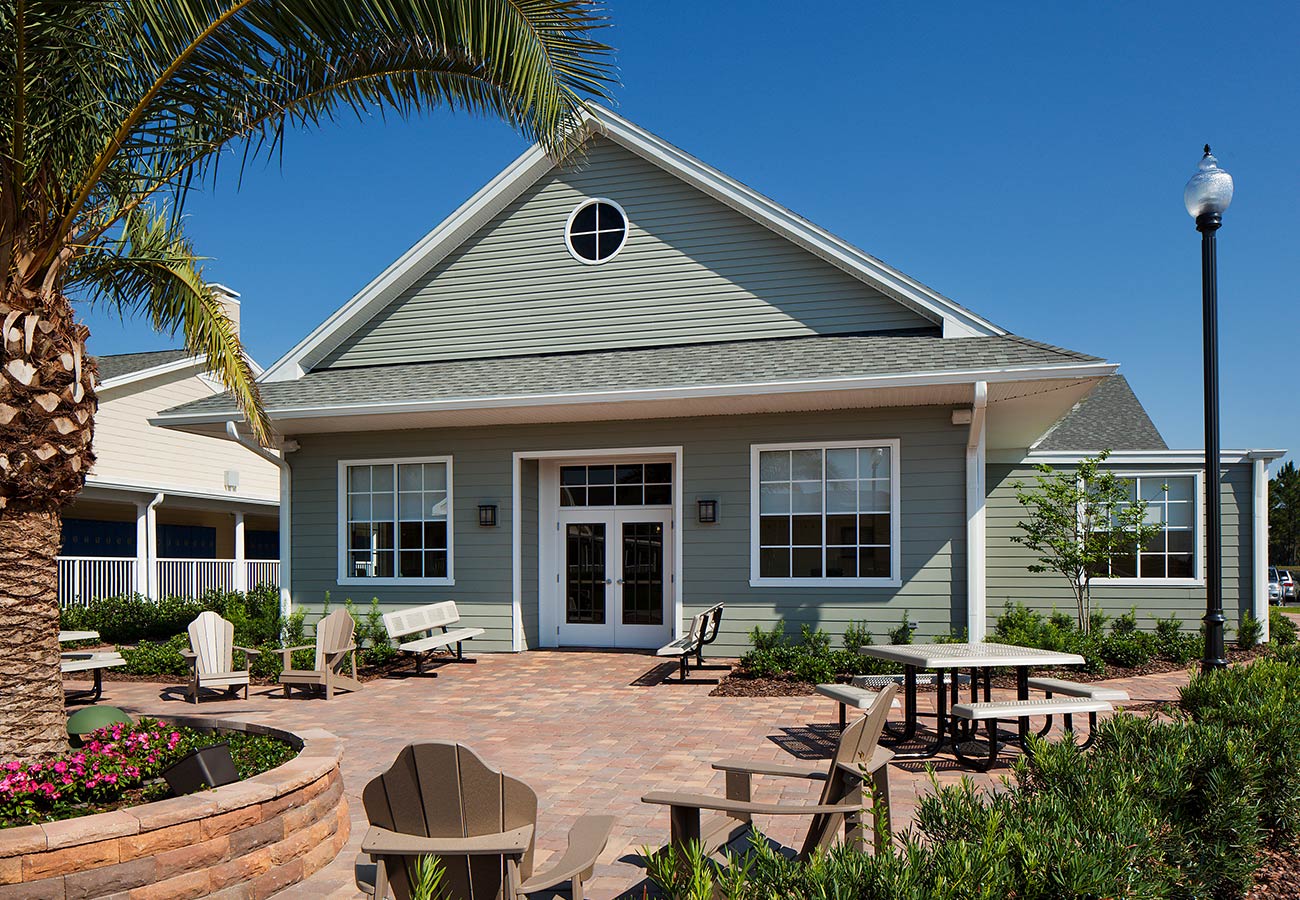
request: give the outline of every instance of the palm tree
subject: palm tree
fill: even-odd
[[[64,749],[66,736],[57,641],[56,557],[60,544],[60,509],[78,494],[92,465],[96,372],[72,303],[90,302],[149,316],[156,329],[182,333],[186,348],[203,357],[234,395],[259,441],[270,442],[270,427],[239,338],[203,275],[181,215],[189,188],[212,181],[222,158],[235,167],[276,153],[286,129],[318,126],[339,116],[378,110],[408,115],[439,106],[498,116],[560,157],[576,127],[586,97],[603,96],[612,79],[611,50],[593,37],[605,18],[586,0],[0,0],[0,393],[0,758],[44,756]]]

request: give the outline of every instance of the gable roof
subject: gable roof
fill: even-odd
[[[1034,451],[1111,450],[1167,450],[1166,443],[1124,376],[1113,375],[1100,381],[1094,390],[1080,401],[1058,421],[1034,447]]]
[[[851,275],[909,309],[942,326],[945,336],[1001,336],[1007,331],[896,270],[670,144],[601,107],[593,107],[584,122],[585,138],[597,133],[650,162]],[[347,338],[555,166],[539,146],[529,149],[268,369],[263,381],[274,382],[300,377],[324,359]]]
[[[401,409],[518,404],[591,402],[595,399],[627,399],[745,394],[757,389],[808,390],[848,386],[878,378],[882,385],[909,379],[964,383],[994,373],[1013,373],[1017,379],[1035,376],[1097,378],[1114,370],[1100,358],[1012,336],[944,340],[933,336],[864,335],[810,337],[476,360],[457,360],[345,369],[321,369],[292,381],[262,383],[262,398],[272,418],[291,415],[377,414]],[[225,421],[239,414],[227,393],[162,411],[155,420],[160,424],[181,425]]]
[[[158,368],[193,359],[187,351],[174,349],[157,351],[94,356],[98,369],[99,379],[101,384],[129,376],[137,375],[152,369]]]

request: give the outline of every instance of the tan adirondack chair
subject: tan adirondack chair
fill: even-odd
[[[284,688],[284,696],[289,696],[293,686],[304,688],[323,688],[327,699],[332,699],[335,689],[359,690],[362,686],[357,678],[356,649],[354,640],[355,622],[346,610],[340,608],[316,624],[316,644],[284,648],[280,650],[284,668],[279,679]],[[292,668],[292,653],[297,650],[314,649],[315,653],[314,669],[298,670]],[[351,676],[344,675],[345,664],[350,663]]]
[[[894,754],[878,743],[898,685],[890,685],[882,689],[864,716],[843,730],[836,750],[829,763],[811,768],[766,762],[726,761],[713,764],[714,769],[726,772],[726,798],[661,791],[645,794],[642,802],[669,806],[671,844],[683,850],[688,842],[699,842],[706,854],[713,854],[749,830],[753,815],[805,815],[813,818],[798,857],[802,860],[831,847],[841,826],[849,843],[860,848],[863,842],[863,812],[872,811],[878,851],[890,835],[888,765]],[[816,804],[754,802],[751,798],[753,775],[781,776],[825,781],[820,797]],[[701,811],[709,811],[714,814],[702,820]],[[869,778],[875,791],[865,788]]]
[[[241,686],[247,700],[250,679],[249,672],[249,659],[259,651],[233,644],[234,625],[211,610],[201,613],[188,627],[190,649],[180,651],[191,666],[187,695],[192,703],[198,704],[200,691],[204,688],[224,689],[234,696]],[[234,670],[234,653],[237,649],[244,654],[242,670]]]
[[[363,792],[363,804],[370,823],[356,866],[356,883],[365,894],[407,900],[411,895],[408,865],[421,855],[437,855],[445,868],[444,888],[454,900],[518,900],[528,894],[568,883],[574,900],[583,898],[583,885],[608,840],[615,818],[603,815],[583,815],[570,830],[567,852],[543,873],[532,874],[538,795],[525,783],[491,768],[466,746],[450,742],[416,742],[403,748],[390,768],[369,782]]]

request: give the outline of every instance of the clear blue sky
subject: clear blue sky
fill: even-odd
[[[611,0],[607,42],[616,46],[623,84],[615,94],[620,113],[1016,333],[1118,361],[1172,447],[1201,447],[1200,239],[1182,205],[1182,189],[1207,141],[1236,180],[1236,196],[1220,233],[1221,383],[1224,446],[1300,448],[1300,416],[1296,412],[1300,235],[1300,7],[1294,3],[978,4],[721,2]],[[237,185],[234,164],[214,191],[191,199],[189,226],[210,277],[242,292],[244,333],[253,357],[268,365],[523,150],[525,144],[504,126],[479,119],[436,114],[415,122],[352,121],[288,139],[283,164],[258,165]],[[92,352],[111,353],[174,346],[138,321],[124,325],[91,312]]]

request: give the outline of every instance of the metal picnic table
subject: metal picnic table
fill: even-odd
[[[916,740],[918,732],[917,677],[919,671],[932,670],[940,673],[936,683],[936,737],[929,745],[915,751],[896,751],[895,759],[922,759],[932,757],[946,746],[958,743],[957,729],[949,714],[949,691],[953,705],[959,700],[959,669],[970,669],[971,702],[979,702],[981,685],[985,702],[990,699],[992,668],[1015,668],[1018,700],[1029,700],[1028,678],[1030,668],[1081,665],[1086,661],[1078,654],[992,643],[956,643],[892,645],[868,645],[859,649],[860,654],[900,664],[904,667],[904,721],[900,730],[895,723],[886,723],[887,739],[896,745]],[[963,734],[961,740],[969,740],[973,733],[973,728]],[[954,670],[953,677],[943,677],[946,670]]]

